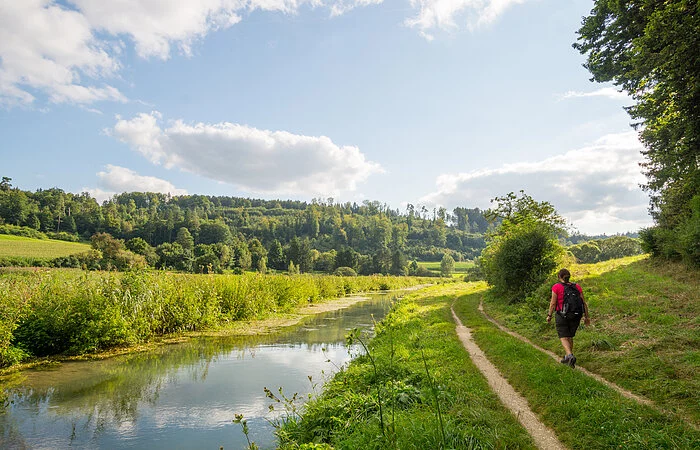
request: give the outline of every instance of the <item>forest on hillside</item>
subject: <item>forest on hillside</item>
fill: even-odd
[[[220,272],[226,269],[265,271],[269,269],[304,273],[313,271],[331,273],[340,268],[359,274],[428,275],[433,273],[411,261],[474,260],[480,255],[488,240],[487,234],[498,226],[500,219],[489,218],[488,213],[477,208],[456,207],[450,213],[444,208],[429,209],[409,204],[404,212],[375,201],[337,204],[333,199],[313,199],[310,203],[290,200],[267,200],[221,196],[188,195],[180,196],[149,192],[119,193],[101,205],[87,193],[75,194],[56,188],[25,191],[12,187],[10,178],[4,176],[0,184],[0,233],[76,241],[91,241],[93,251],[52,260],[50,265],[60,267],[114,268],[119,269],[146,266],[190,272]],[[591,262],[640,252],[639,244],[628,236],[606,239],[562,233],[558,238],[581,262]]]
[[[124,249],[139,254],[155,267],[191,271],[211,264],[215,269],[238,268],[242,270],[268,268],[288,271],[290,260],[301,273],[315,270],[329,272],[338,267],[351,267],[359,273],[407,273],[409,260],[440,261],[447,252],[455,260],[470,260],[478,256],[485,245],[484,235],[491,226],[478,208],[456,208],[450,213],[443,208],[429,209],[408,204],[405,213],[375,201],[339,204],[331,199],[315,199],[310,202],[196,195],[174,196],[160,193],[136,192],[118,194],[101,205],[87,193],[75,194],[56,188],[25,191],[12,187],[10,178],[4,177],[0,187],[0,224],[23,227],[45,233],[50,237],[67,240],[93,240],[93,247],[116,254]]]

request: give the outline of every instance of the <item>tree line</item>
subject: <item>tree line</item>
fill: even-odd
[[[441,261],[445,254],[458,261],[476,258],[485,246],[484,235],[492,226],[479,208],[456,208],[450,213],[444,208],[429,209],[409,204],[403,212],[376,201],[338,204],[331,199],[315,199],[310,202],[254,199],[237,197],[196,195],[174,196],[160,193],[136,192],[118,194],[101,205],[87,193],[75,194],[56,188],[25,191],[12,186],[11,178],[3,177],[0,183],[0,224],[19,226],[45,233],[50,237],[67,240],[91,240],[95,253],[65,259],[63,265],[121,266],[146,264],[154,267],[196,272],[230,269],[264,271],[269,268],[302,272],[320,271],[331,272],[342,266],[361,274],[381,273],[406,274],[419,270],[408,261]]]

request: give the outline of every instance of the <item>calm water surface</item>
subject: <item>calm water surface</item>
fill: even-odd
[[[390,293],[371,297],[346,309],[314,316],[301,325],[278,334],[252,338],[199,338],[186,343],[164,346],[154,351],[97,361],[63,363],[53,368],[25,371],[0,380],[0,386],[9,390],[13,402],[0,416],[0,449],[122,448],[215,449],[242,449],[246,444],[240,425],[231,423],[236,413],[244,414],[251,430],[251,439],[264,448],[274,448],[273,427],[266,421],[275,417],[267,408],[273,402],[266,397],[262,388],[267,387],[276,393],[281,386],[286,394],[304,394],[314,391],[310,377],[320,393],[322,382],[359,351],[345,347],[345,336],[349,330],[358,327],[373,330],[372,314],[379,321],[388,311],[393,298]]]

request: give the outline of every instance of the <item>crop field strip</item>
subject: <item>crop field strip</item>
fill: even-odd
[[[54,258],[66,256],[86,251],[90,249],[90,245],[81,243],[52,240],[44,240],[8,235],[0,235],[0,257],[14,257],[44,259],[48,260]]]

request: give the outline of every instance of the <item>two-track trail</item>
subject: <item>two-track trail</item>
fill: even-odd
[[[469,329],[465,327],[452,309],[452,315],[455,321],[457,334],[470,356],[473,362],[486,378],[491,388],[498,396],[502,403],[514,413],[522,425],[532,436],[539,449],[565,449],[553,431],[541,422],[530,408],[525,398],[516,391],[500,373],[496,367],[488,360],[483,352],[473,340]]]

